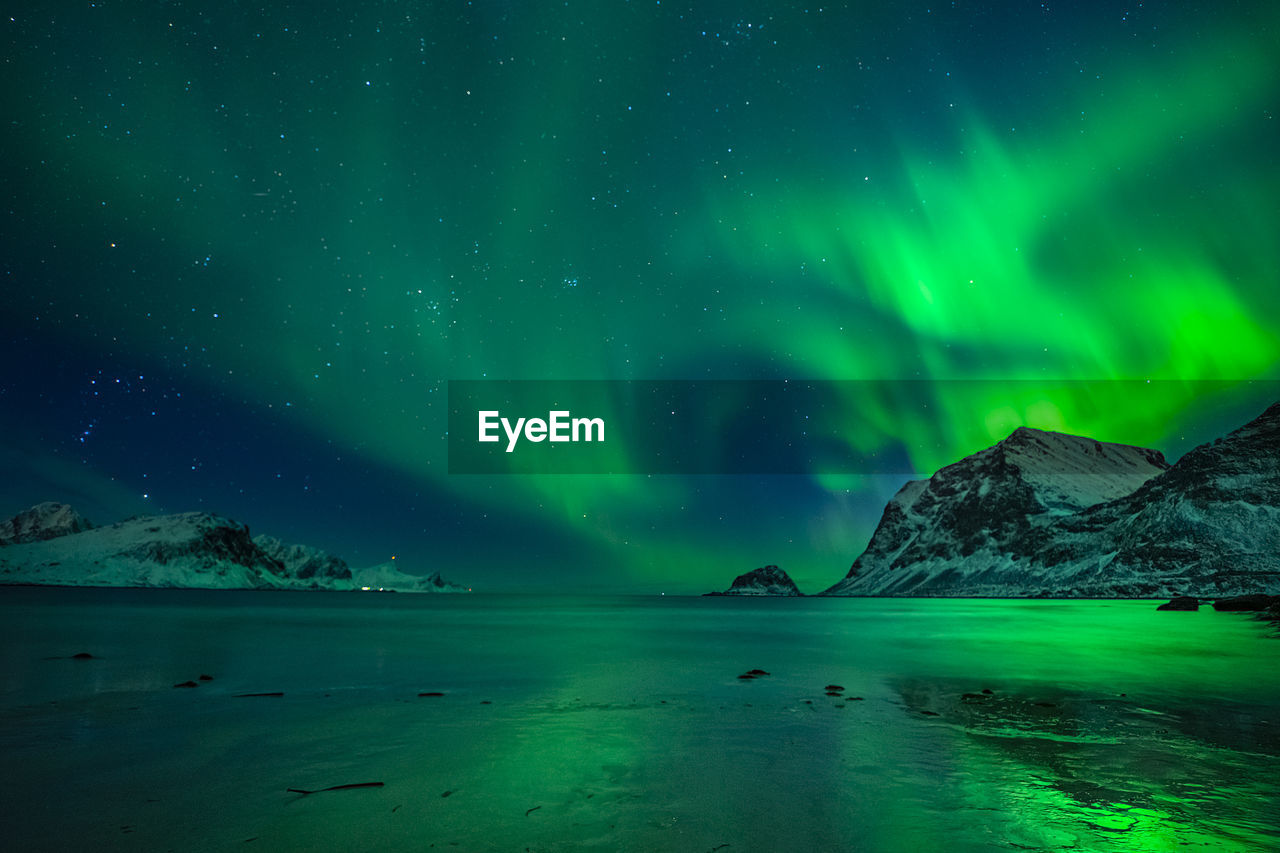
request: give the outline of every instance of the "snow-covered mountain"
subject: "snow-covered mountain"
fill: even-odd
[[[278,564],[253,544],[247,528],[227,519],[199,511],[166,516],[138,517],[111,525],[0,549],[0,582],[89,586],[132,586],[234,588],[279,588],[287,585]]]
[[[376,566],[352,570],[352,589],[393,590],[403,592],[469,592],[470,589],[444,580],[438,571],[426,576],[405,574],[393,563],[385,563]]]
[[[0,522],[0,545],[18,544],[49,539],[90,529],[92,525],[68,505],[54,502],[44,502],[19,513],[12,518]]]
[[[787,573],[775,565],[768,565],[751,571],[736,577],[727,591],[706,593],[709,596],[778,596],[791,597],[803,595]]]
[[[886,595],[959,594],[976,583],[976,576],[1004,564],[1031,530],[1083,509],[1126,495],[1169,466],[1157,451],[1021,427],[1000,443],[944,468],[928,480],[910,481],[889,502],[867,549],[857,558],[845,580],[825,592],[829,595]],[[968,594],[1001,594],[990,590]]]
[[[365,587],[406,592],[467,591],[438,578],[410,575],[388,565],[352,571],[342,559],[313,548],[287,545],[271,537],[250,538],[249,528],[229,519],[203,512],[132,518],[110,526],[91,528],[69,506],[43,503],[0,525],[0,531],[29,531],[23,539],[0,540],[0,584],[247,589],[303,589],[358,590]],[[60,529],[64,533],[32,538],[31,530],[44,534]],[[40,523],[26,521],[34,516]]]
[[[847,576],[824,595],[927,595],[1110,597],[1218,596],[1270,590],[1280,585],[1280,407],[1278,403],[1250,424],[1217,441],[1191,451],[1170,468],[1156,451],[1021,428],[1001,443],[939,471],[930,480],[908,482],[890,502],[865,552],[855,561]]]

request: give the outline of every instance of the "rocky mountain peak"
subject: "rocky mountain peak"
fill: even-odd
[[[0,545],[17,544],[46,540],[90,529],[94,526],[67,504],[56,502],[43,502],[20,512],[12,518],[0,522]]]
[[[724,592],[707,593],[710,595],[744,595],[767,596],[798,596],[803,595],[787,573],[775,565],[768,565],[737,576],[728,590]]]

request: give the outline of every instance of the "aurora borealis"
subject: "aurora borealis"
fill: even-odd
[[[4,22],[4,308],[0,313],[3,516],[41,500],[68,500],[96,520],[205,508],[369,565],[392,555],[486,589],[557,583],[636,591],[703,592],[766,562],[782,565],[807,592],[835,582],[861,548],[900,479],[809,476],[456,477],[446,473],[445,384],[458,379],[741,379],[906,380],[925,383],[934,402],[928,415],[844,400],[870,426],[847,437],[860,451],[902,444],[922,474],[999,439],[1021,423],[1180,452],[1254,416],[1268,401],[1230,383],[1280,379],[1280,221],[1278,8],[1265,2],[1218,3],[1210,12],[1166,4],[842,4],[784,9],[771,3],[471,3],[289,7],[34,3]],[[1108,380],[1161,380],[1140,408],[1107,396]],[[1018,380],[1017,391],[977,401],[955,379]]]

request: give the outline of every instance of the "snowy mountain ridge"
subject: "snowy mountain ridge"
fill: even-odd
[[[854,562],[847,576],[823,595],[1146,597],[1182,595],[1218,596],[1273,590],[1280,586],[1280,407],[1277,403],[1253,421],[1224,438],[1197,448],[1170,467],[1159,452],[1055,433],[1020,429],[998,444],[940,470],[930,480],[909,482],[888,504],[866,550]]]
[[[1017,469],[1045,510],[1053,514],[1067,514],[1130,494],[1150,478],[1169,467],[1163,455],[1158,451],[1126,445],[1107,443],[1062,433],[1020,427],[992,449],[1002,455],[1006,463]]]
[[[66,531],[49,537],[0,540],[0,585],[27,584],[43,585],[231,589],[300,589],[357,590],[365,588],[410,592],[455,592],[467,590],[441,580],[438,573],[425,577],[408,574],[390,565],[352,571],[342,559],[308,546],[287,545],[272,537],[251,537],[246,525],[206,512],[136,517],[109,526],[92,527],[64,504],[41,504],[0,525],[0,531],[15,530]],[[35,527],[22,520],[34,513],[42,522]]]

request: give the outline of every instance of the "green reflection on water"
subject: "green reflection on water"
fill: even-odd
[[[93,837],[96,849],[186,848],[193,838],[231,845],[253,836],[270,849],[415,849],[456,843],[459,849],[730,850],[1073,850],[1274,849],[1280,845],[1280,797],[1275,784],[1280,681],[1271,629],[1238,613],[1157,613],[1152,602],[651,599],[347,597],[137,593],[8,592],[0,599],[5,795],[20,836],[63,848]],[[298,799],[283,790],[377,779],[386,787]],[[173,691],[173,675],[213,659],[216,680],[193,691]],[[102,653],[97,662],[45,661],[44,657],[84,647]],[[270,687],[287,693],[269,702],[231,698],[237,692]],[[754,667],[772,673],[750,681],[736,676]],[[100,834],[123,825],[138,827],[128,836]]]

